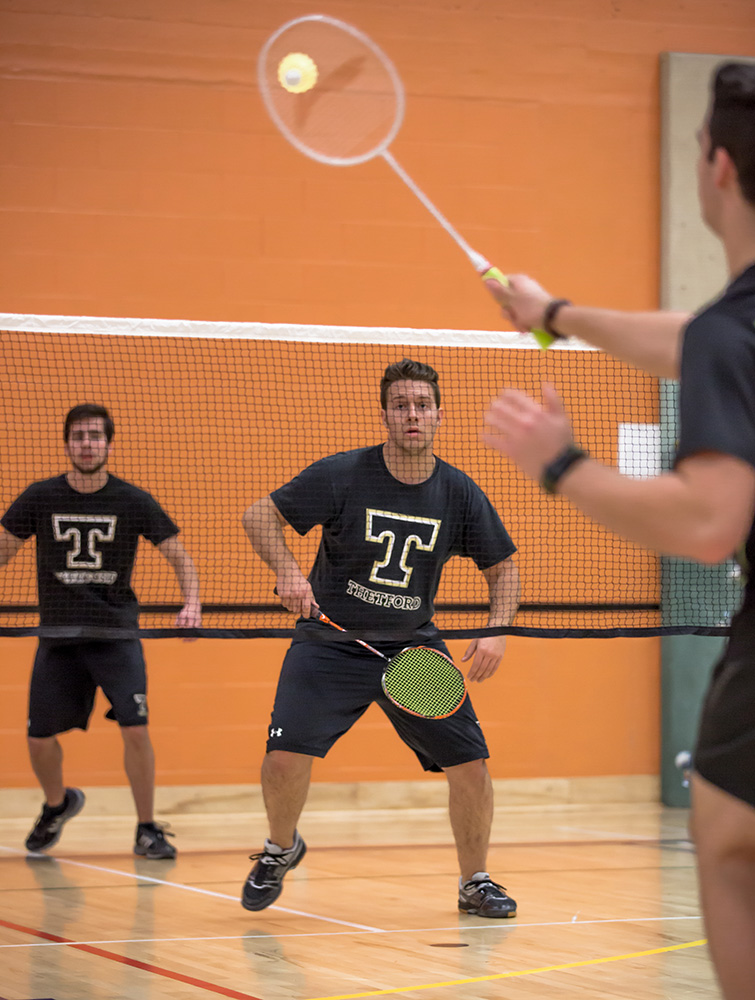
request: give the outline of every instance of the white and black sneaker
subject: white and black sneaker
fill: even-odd
[[[261,910],[272,904],[281,895],[283,879],[287,872],[297,867],[306,852],[306,844],[295,830],[293,846],[286,851],[266,839],[263,851],[249,857],[256,862],[244,885],[241,902],[245,909],[254,911]]]
[[[53,846],[59,841],[64,823],[79,813],[85,804],[85,795],[79,788],[66,788],[63,802],[60,806],[52,808],[45,803],[35,825],[26,839],[25,844],[26,849],[31,852],[43,851]]]
[[[166,840],[166,836],[173,837],[173,833],[168,831],[166,826],[152,822],[148,823],[139,823],[137,827],[133,853],[151,859],[175,859],[177,852],[176,848]]]
[[[516,916],[517,904],[507,893],[504,887],[493,881],[487,872],[477,872],[464,885],[460,883],[458,905],[459,910],[477,916],[489,918],[507,918]]]

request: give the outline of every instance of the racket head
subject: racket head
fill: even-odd
[[[287,140],[309,158],[331,165],[351,165],[367,161],[386,150],[399,130],[404,117],[405,99],[402,82],[392,62],[369,37],[349,24],[325,15],[307,15],[287,22],[274,32],[265,43],[258,58],[258,81],[261,95],[271,119]]]
[[[430,719],[441,719],[452,715],[462,704],[466,696],[466,683],[463,675],[450,658],[441,651],[428,647],[421,646],[406,648],[391,659],[382,676],[383,691],[393,704],[412,715]]]

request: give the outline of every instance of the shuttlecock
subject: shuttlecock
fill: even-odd
[[[317,82],[318,72],[316,64],[312,58],[305,53],[296,52],[287,54],[280,62],[278,68],[278,79],[282,87],[290,93],[304,93],[313,88]]]

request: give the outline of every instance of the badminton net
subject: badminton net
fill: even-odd
[[[490,498],[516,544],[522,606],[507,633],[544,636],[603,636],[678,633],[724,634],[741,593],[733,563],[713,568],[667,561],[620,538],[585,517],[562,498],[546,495],[499,454],[481,445],[482,418],[489,400],[506,384],[538,396],[543,380],[555,384],[572,418],[576,440],[596,458],[634,476],[655,475],[671,462],[675,433],[675,398],[666,385],[579,343],[540,352],[530,338],[500,332],[174,322],[162,320],[2,315],[0,319],[0,436],[3,472],[0,499],[3,512],[28,484],[66,471],[61,430],[66,411],[82,401],[104,404],[115,418],[116,438],[108,470],[150,492],[181,528],[181,537],[200,573],[204,614],[202,634],[220,637],[287,636],[294,621],[273,595],[274,575],[252,550],[240,523],[244,510],[322,456],[383,442],[378,384],[386,365],[408,356],[438,370],[445,418],[436,438],[435,454],[468,474]],[[487,584],[471,561],[453,557],[445,566],[436,600],[435,622],[447,638],[483,635],[487,619]],[[172,570],[150,544],[141,543],[132,580],[142,609],[141,630],[145,636],[175,636],[174,619],[182,601]],[[34,546],[29,542],[0,573],[0,635],[30,634],[38,627]],[[319,528],[302,537],[287,531],[287,539],[306,573],[319,543]]]

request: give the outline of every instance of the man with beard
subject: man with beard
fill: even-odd
[[[36,536],[37,579],[40,615],[39,642],[32,672],[29,701],[28,743],[32,766],[46,798],[40,814],[24,845],[31,852],[45,851],[59,841],[64,823],[81,811],[86,798],[80,789],[64,787],[62,768],[62,749],[56,735],[74,728],[87,729],[98,686],[112,704],[106,716],[118,722],[124,743],[124,761],[138,816],[134,853],[152,859],[173,859],[177,849],[167,841],[165,828],[154,822],[154,754],[147,727],[146,669],[138,632],[138,601],[129,583],[140,535],[155,544],[176,573],[185,603],[175,622],[178,627],[196,628],[201,624],[198,578],[192,560],[177,537],[179,529],[149,494],[107,472],[115,426],[107,410],[100,405],[82,404],[68,412],[64,427],[65,452],[72,466],[67,473],[32,484],[13,502],[0,521],[0,567],[8,563],[32,534]]]

